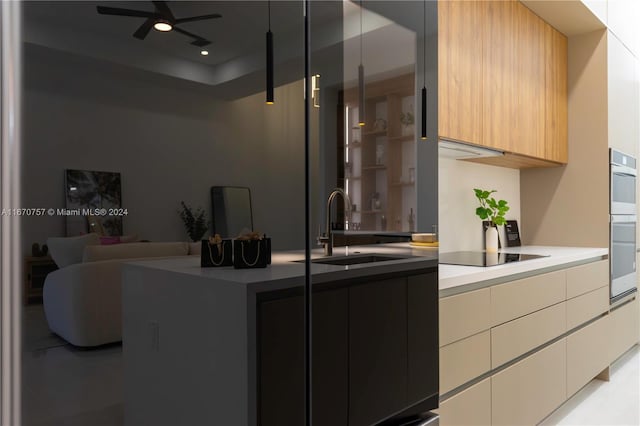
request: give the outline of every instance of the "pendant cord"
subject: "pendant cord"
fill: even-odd
[[[424,0],[423,5],[423,86],[427,87],[426,86],[426,0]]]
[[[362,4],[362,0],[360,0],[360,63],[362,66],[363,48],[363,27]]]
[[[270,0],[267,1],[268,5],[268,30],[271,31],[271,13],[270,4]]]

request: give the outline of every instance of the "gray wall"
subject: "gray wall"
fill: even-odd
[[[266,107],[263,93],[231,102],[215,100],[203,90],[198,90],[172,79],[131,71],[122,67],[45,49],[27,47],[25,53],[24,150],[23,207],[64,208],[64,170],[69,168],[120,172],[122,176],[123,205],[130,213],[124,220],[124,233],[156,241],[188,240],[177,212],[181,201],[206,208],[210,218],[209,187],[213,185],[233,185],[248,186],[252,189],[255,228],[274,237],[274,248],[302,248],[304,216],[303,147],[303,110],[294,106],[302,105],[302,84],[298,82],[276,89],[276,106]],[[44,243],[49,236],[64,236],[65,228],[62,216],[24,219],[24,243],[27,250],[33,242]]]

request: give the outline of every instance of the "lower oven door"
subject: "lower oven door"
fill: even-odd
[[[636,290],[637,289],[636,278],[636,223],[637,217],[634,215],[611,215],[610,243],[611,292],[612,300]]]

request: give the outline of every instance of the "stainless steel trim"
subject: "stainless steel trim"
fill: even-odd
[[[628,215],[623,215],[613,214],[611,215],[610,216],[610,222],[613,223],[637,223],[637,215],[630,214]]]
[[[614,174],[619,174],[621,175],[637,177],[637,170],[633,168],[626,166],[614,164],[611,164],[611,173]]]
[[[478,158],[503,156],[504,152],[474,145],[450,139],[440,138],[438,144],[439,154],[445,157],[459,159]]]
[[[610,307],[610,312],[614,311],[636,299],[638,295],[637,288],[631,292],[627,294],[622,295],[612,299]]]

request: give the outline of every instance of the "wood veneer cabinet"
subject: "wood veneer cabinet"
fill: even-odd
[[[556,166],[567,162],[567,38],[545,22],[517,0],[483,2],[469,1],[440,1],[438,9],[439,17],[439,137],[494,148],[505,152],[506,156],[477,159],[473,161],[514,168],[541,167]]]

